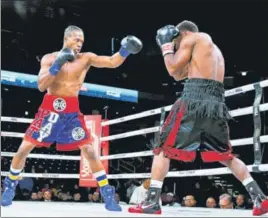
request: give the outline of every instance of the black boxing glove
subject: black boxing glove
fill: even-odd
[[[141,40],[134,36],[128,36],[124,38],[123,38],[121,42],[121,47],[119,51],[119,54],[123,57],[125,58],[131,54],[136,54],[142,50],[143,45],[141,41]]]
[[[164,56],[167,54],[174,53],[174,47],[172,41],[175,38],[179,35],[179,31],[175,26],[171,25],[168,25],[162,28],[157,31],[156,40],[159,47],[161,48],[163,56]]]
[[[75,59],[75,55],[73,50],[69,48],[63,48],[58,54],[54,62],[50,68],[49,69],[49,73],[54,76],[56,76],[60,70],[63,65],[67,62],[69,61],[73,61]]]

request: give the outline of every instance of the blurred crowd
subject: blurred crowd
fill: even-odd
[[[98,188],[89,188],[79,187],[76,180],[35,179],[25,177],[20,180],[16,192],[15,200],[30,201],[40,201],[51,202],[55,201],[68,202],[81,202],[102,203],[103,200]],[[229,193],[221,193],[217,196],[203,196],[200,199],[200,195],[192,194],[191,190],[184,196],[179,196],[166,184],[163,186],[160,203],[162,206],[175,207],[204,207],[211,208],[234,209],[248,209],[252,208],[252,202],[243,194],[233,195]],[[143,180],[129,180],[124,183],[122,189],[115,185],[116,189],[115,198],[118,203],[122,205],[135,205],[140,203],[145,200],[150,183],[150,179]]]

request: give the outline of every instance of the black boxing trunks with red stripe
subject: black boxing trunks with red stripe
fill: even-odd
[[[204,162],[212,162],[228,160],[233,158],[232,149],[229,140],[229,133],[228,120],[231,119],[228,109],[225,103],[224,92],[224,88],[223,84],[217,81],[206,79],[193,78],[186,81],[183,91],[182,96],[176,101],[171,110],[162,127],[160,134],[160,138],[154,148],[154,154],[159,154],[162,150],[167,158],[179,160],[186,162],[191,162],[195,160],[197,151],[201,151],[201,156]]]

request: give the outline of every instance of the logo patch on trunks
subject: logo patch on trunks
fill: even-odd
[[[65,100],[61,98],[58,98],[53,101],[53,106],[54,110],[58,111],[59,112],[65,110],[66,106],[66,102]]]
[[[85,132],[81,127],[77,127],[73,129],[72,132],[72,136],[74,140],[80,140],[84,138],[85,136]]]

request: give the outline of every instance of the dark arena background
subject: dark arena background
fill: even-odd
[[[99,55],[111,55],[119,50],[121,39],[128,35],[135,35],[143,41],[143,49],[137,55],[130,55],[122,66],[112,69],[91,67],[86,75],[85,82],[92,88],[91,92],[84,89],[79,97],[81,112],[86,115],[99,114],[105,119],[111,120],[170,105],[181,95],[185,80],[176,82],[167,72],[160,49],[157,45],[155,37],[158,29],[169,24],[175,25],[184,20],[190,20],[196,23],[201,31],[209,34],[221,50],[225,58],[226,70],[224,84],[226,90],[233,89],[235,94],[225,98],[230,111],[242,108],[263,105],[260,114],[261,122],[257,122],[258,116],[251,111],[245,115],[241,114],[230,121],[230,136],[232,140],[248,138],[252,138],[258,142],[257,128],[261,129],[261,139],[259,152],[251,142],[233,148],[235,154],[249,166],[255,164],[252,175],[267,196],[268,194],[268,167],[267,130],[268,126],[267,103],[268,95],[267,88],[261,86],[262,94],[258,105],[256,85],[251,90],[235,89],[251,84],[265,84],[261,81],[268,80],[268,63],[267,59],[268,43],[268,2],[256,0],[247,1],[164,0],[160,1],[138,0],[112,1],[96,0],[1,0],[2,21],[1,32],[1,66],[1,185],[9,169],[12,157],[18,149],[21,142],[21,137],[8,135],[8,132],[24,133],[30,123],[4,121],[5,119],[20,118],[33,119],[42,101],[44,94],[27,83],[31,75],[37,76],[40,68],[40,60],[46,54],[62,49],[64,29],[69,25],[76,25],[83,29],[85,41],[81,52],[93,52]],[[45,211],[49,216],[133,216],[127,212],[132,192],[137,187],[142,186],[146,176],[138,176],[142,173],[150,173],[153,155],[138,155],[128,158],[109,159],[109,174],[133,174],[133,176],[116,176],[108,181],[116,188],[117,198],[123,206],[125,212],[117,214],[106,212],[98,188],[79,187],[79,178],[60,178],[62,174],[79,174],[80,160],[70,160],[43,158],[27,158],[24,173],[32,173],[32,177],[25,176],[19,181],[13,205],[8,208],[1,207],[3,216],[42,216],[40,212]],[[252,202],[244,187],[232,174],[212,170],[223,166],[217,163],[203,163],[199,155],[193,163],[185,163],[178,161],[171,161],[170,172],[186,171],[165,179],[162,192],[163,215],[172,216],[251,216]],[[109,155],[124,154],[134,152],[149,152],[157,137],[157,132],[145,134],[140,131],[139,135],[109,141]],[[111,125],[109,136],[158,126],[160,122],[160,113]],[[64,152],[56,151],[54,143],[50,148],[36,148],[30,153],[48,155],[80,156],[80,151]],[[219,197],[226,192],[232,197],[232,209],[222,210],[219,204]],[[120,91],[114,87],[131,90],[137,97],[123,99]],[[217,209],[206,209],[208,197],[214,197]],[[24,75],[20,82],[8,79],[10,75]],[[94,92],[93,84],[105,86],[109,91],[98,90]],[[211,169],[209,174],[198,174],[199,170]],[[241,205],[237,197],[242,195],[243,201]],[[100,93],[99,97],[91,97],[96,92]]]

